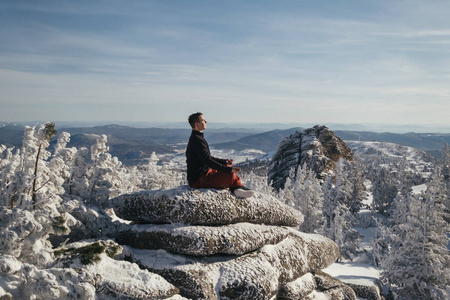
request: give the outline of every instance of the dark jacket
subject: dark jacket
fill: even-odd
[[[193,130],[189,139],[186,151],[187,173],[187,178],[189,185],[194,183],[203,175],[207,173],[209,169],[214,169],[220,171],[231,172],[232,168],[227,166],[226,165],[226,160],[217,158],[211,156],[210,151],[208,144],[204,138],[203,133]]]

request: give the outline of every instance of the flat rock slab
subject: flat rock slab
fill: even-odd
[[[128,245],[134,248],[154,250],[161,249],[174,253],[187,255],[202,256],[218,254],[222,254],[241,255],[258,249],[270,244],[277,244],[287,237],[289,230],[283,227],[262,225],[247,223],[239,223],[222,226],[193,226],[181,224],[169,224],[159,225],[139,224],[130,226],[125,230],[117,233],[115,238],[118,243]]]
[[[168,281],[180,289],[180,294],[185,297],[195,299],[270,299],[277,294],[280,286],[296,279],[311,271],[323,269],[335,262],[339,255],[337,245],[329,239],[318,235],[302,233],[289,228],[290,232],[287,238],[275,245],[268,245],[256,251],[237,257],[208,257],[204,259],[195,259],[191,257],[170,254],[162,250],[144,250],[132,249],[132,257],[139,265],[161,275]]]
[[[153,224],[161,224],[180,223],[196,225],[224,225],[245,222],[270,225],[299,226],[303,221],[303,215],[298,211],[282,203],[272,196],[255,192],[255,196],[247,199],[237,198],[227,190],[199,189],[194,189],[184,186],[170,190],[145,191],[122,195],[112,199],[110,203],[118,217],[138,223]]]

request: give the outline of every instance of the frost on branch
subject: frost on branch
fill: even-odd
[[[48,149],[50,139],[56,132],[52,123],[42,124],[38,129],[34,127],[26,127],[24,137],[22,149],[13,155],[11,151],[7,151],[5,158],[0,165],[3,176],[0,183],[2,194],[1,202],[4,208],[0,211],[2,241],[0,245],[0,253],[13,255],[25,262],[34,264],[38,266],[44,266],[52,261],[52,248],[48,239],[51,234],[57,235],[69,232],[67,221],[71,220],[72,224],[76,221],[67,214],[73,204],[63,205],[63,199],[64,189],[62,185],[64,181],[60,175],[62,164],[47,160],[52,156]]]
[[[136,188],[138,180],[136,174],[123,167],[119,161],[108,153],[107,140],[106,136],[99,136],[90,153],[87,148],[67,148],[71,136],[67,133],[63,133],[58,136],[53,154],[49,148],[50,140],[56,133],[53,123],[47,123],[40,126],[26,127],[24,132],[23,145],[20,149],[8,148],[0,144],[0,298],[27,299],[96,299],[99,294],[134,299],[157,297],[164,299],[176,294],[178,290],[156,274],[152,274],[147,271],[140,271],[137,265],[126,262],[115,262],[103,252],[108,252],[101,242],[86,246],[80,245],[80,249],[55,251],[53,247],[65,244],[68,237],[74,237],[69,228],[76,229],[77,238],[82,239],[88,236],[102,236],[108,232],[107,228],[116,229],[112,224],[110,217],[100,208],[108,199]],[[102,251],[94,253],[93,260],[84,260],[85,266],[73,253],[84,254],[94,249]],[[76,268],[65,268],[60,264],[64,261],[75,265],[74,258],[79,262]],[[121,246],[114,244],[112,248]]]

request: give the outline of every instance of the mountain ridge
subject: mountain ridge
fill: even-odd
[[[100,126],[65,128],[57,129],[58,133],[67,132],[71,134],[71,141],[67,146],[72,147],[90,147],[96,140],[86,135],[92,134],[99,135],[104,134],[108,136],[108,144],[112,155],[117,157],[126,164],[140,164],[154,152],[158,154],[174,153],[178,151],[183,151],[188,140],[191,130],[187,129],[157,128],[139,128],[114,124]],[[268,153],[276,150],[282,138],[304,129],[299,127],[287,129],[276,129],[260,132],[256,129],[244,129],[226,128],[218,129],[210,128],[204,133],[212,149],[241,151],[247,149],[256,149]],[[393,133],[387,132],[383,133],[364,131],[333,130],[339,138],[345,141],[370,141],[389,142],[424,150],[436,156],[440,154],[442,148],[450,142],[450,134],[432,133]],[[9,146],[21,147],[24,126],[15,124],[11,124],[0,127],[0,143]]]

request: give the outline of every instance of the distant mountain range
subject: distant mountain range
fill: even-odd
[[[58,129],[58,132],[67,132],[71,134],[71,141],[68,147],[90,147],[96,140],[96,135],[104,134],[108,136],[108,144],[111,154],[118,157],[124,164],[132,164],[139,163],[149,157],[153,151],[159,154],[181,152],[185,147],[190,135],[190,129],[152,128],[140,128],[118,125],[105,125],[107,126],[77,127]],[[240,151],[247,149],[256,149],[268,153],[276,150],[281,139],[297,131],[301,131],[305,128],[296,127],[288,129],[276,129],[268,131],[260,131],[256,129],[236,128],[224,128],[220,129],[208,128],[205,132],[205,136],[212,148]],[[425,150],[433,154],[439,153],[446,143],[450,143],[450,134],[432,133],[380,133],[365,131],[334,130],[337,136],[344,140],[359,141],[384,141]],[[22,145],[23,125],[3,124],[0,128],[0,144],[19,147]]]

